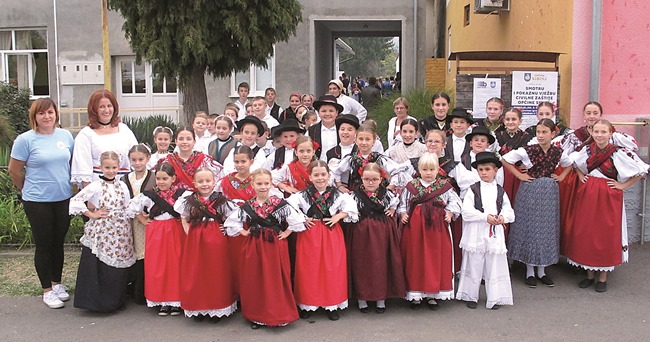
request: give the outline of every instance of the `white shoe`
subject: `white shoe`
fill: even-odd
[[[65,286],[61,284],[57,284],[52,287],[52,291],[56,294],[59,299],[60,300],[64,302],[69,300],[70,296],[67,292]]]
[[[64,307],[64,303],[59,299],[56,293],[52,290],[49,291],[44,293],[43,296],[43,302],[49,307],[53,309],[61,308]]]

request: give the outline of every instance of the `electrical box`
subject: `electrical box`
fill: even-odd
[[[61,84],[64,85],[100,84],[104,84],[104,77],[103,62],[94,62],[90,63],[84,62],[66,62],[60,64],[60,71],[59,75]]]
[[[501,12],[506,12],[510,10],[510,0],[475,0],[475,4],[474,13],[483,14],[493,14],[491,13],[497,14]]]
[[[82,63],[65,63],[60,65],[61,70],[59,75],[60,77],[60,81],[62,85],[68,85],[83,84],[82,75]]]

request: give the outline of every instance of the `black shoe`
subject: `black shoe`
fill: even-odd
[[[596,278],[588,279],[590,278],[586,278],[581,281],[580,280],[579,285],[578,283],[579,288],[587,288],[591,286],[594,283],[595,279]]]
[[[327,312],[329,320],[334,321],[340,320],[339,319],[339,315],[337,311],[335,310],[333,311],[329,311]]]
[[[501,307],[499,305],[495,305],[490,309],[493,310],[497,310]]]
[[[383,314],[386,310],[386,308],[384,307],[376,307],[375,312],[378,314]]]
[[[252,330],[253,329],[255,330],[260,328],[261,326],[260,324],[252,322],[250,326]]]
[[[205,316],[203,315],[196,315],[198,316],[194,316],[193,319],[196,322],[202,322],[205,318]]]
[[[210,323],[216,324],[217,323],[221,320],[221,317],[215,316],[211,316],[209,319]]]
[[[368,313],[370,310],[370,309],[367,305],[366,307],[360,308],[359,309],[360,312],[366,314],[364,313]]]
[[[165,306],[161,306],[159,311],[158,314],[160,316],[165,316],[169,315],[171,308],[169,306],[163,305]]]
[[[179,307],[171,307],[169,312],[171,316],[177,316],[181,314],[182,312],[181,308]]]
[[[607,290],[607,286],[606,281],[600,282],[602,281],[597,281],[596,284],[595,288],[596,292],[606,292]]]
[[[305,319],[310,318],[311,316],[311,311],[303,310],[299,310],[299,314],[300,318]]]
[[[535,277],[531,276],[530,276],[526,278],[525,283],[529,288],[536,288],[537,286],[537,281]]]
[[[430,302],[433,300],[431,300],[427,302],[427,305],[429,309],[434,311],[439,309],[439,305],[436,301]]]
[[[554,282],[546,275],[545,275],[538,279],[544,285],[548,287],[554,287]]]
[[[467,307],[471,309],[476,309],[478,305],[477,306],[477,302],[469,301],[467,301],[466,304]]]

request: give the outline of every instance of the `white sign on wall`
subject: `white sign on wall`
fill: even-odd
[[[489,99],[495,97],[501,97],[501,78],[475,78],[473,86],[473,114],[474,118],[486,118],[486,104]]]
[[[518,71],[513,71],[512,76],[512,106],[521,109],[524,115],[535,115],[537,106],[540,102],[549,102],[557,104],[558,96],[558,72],[540,72]]]

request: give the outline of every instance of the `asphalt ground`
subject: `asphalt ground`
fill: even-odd
[[[97,314],[74,308],[70,300],[64,308],[56,310],[47,308],[38,297],[0,297],[0,341],[254,341],[468,341],[473,340],[498,341],[650,341],[650,244],[631,246],[630,262],[618,268],[608,277],[608,292],[596,293],[593,287],[581,290],[577,285],[585,274],[563,262],[547,269],[547,273],[555,282],[555,287],[528,288],[524,283],[525,267],[516,264],[511,274],[515,306],[505,306],[495,311],[486,309],[483,288],[478,309],[472,310],[459,301],[442,301],[439,311],[431,311],[426,306],[413,311],[405,301],[389,300],[385,314],[361,313],[353,302],[337,322],[329,321],[325,313],[319,312],[307,320],[302,319],[286,327],[252,330],[247,322],[237,313],[214,324],[207,321],[197,322],[182,316],[159,317],[156,310],[129,303],[126,310],[111,314]]]

